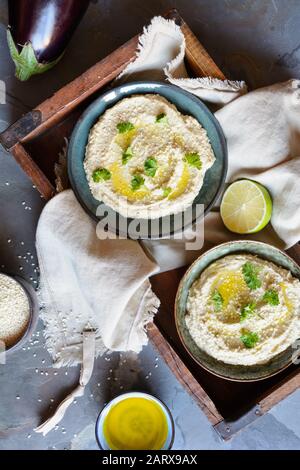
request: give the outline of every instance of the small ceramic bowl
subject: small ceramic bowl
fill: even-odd
[[[38,316],[39,308],[37,299],[35,291],[31,285],[31,284],[21,277],[17,275],[12,275],[5,273],[1,272],[1,274],[11,278],[18,283],[25,293],[29,301],[30,313],[28,324],[22,335],[19,338],[12,346],[5,350],[5,354],[10,354],[18,349],[23,346],[25,342],[29,340],[37,324],[38,320]]]
[[[112,407],[121,401],[130,398],[144,398],[153,401],[160,407],[164,414],[167,422],[168,429],[168,433],[166,441],[162,449],[159,450],[170,450],[172,447],[174,441],[175,433],[174,421],[170,412],[166,405],[161,401],[155,397],[149,394],[141,392],[130,392],[119,395],[108,403],[102,410],[99,415],[96,424],[95,433],[97,442],[101,450],[111,450],[108,445],[105,438],[103,431],[103,427],[105,419],[109,412]]]
[[[78,121],[73,131],[68,149],[68,173],[72,188],[80,204],[89,215],[97,221],[106,216],[97,216],[97,210],[101,204],[105,205],[94,198],[90,190],[83,165],[85,154],[85,150],[88,140],[90,130],[102,114],[108,109],[124,98],[139,94],[158,94],[174,104],[181,113],[193,116],[206,130],[212,146],[216,160],[211,168],[206,172],[203,185],[193,203],[193,208],[197,204],[204,204],[204,214],[207,214],[214,204],[224,187],[227,168],[227,150],[226,141],[222,129],[214,116],[204,104],[195,96],[175,86],[158,82],[134,82],[111,89],[94,101],[86,110]],[[131,238],[128,226],[133,219],[126,219],[118,214],[119,220],[119,228],[112,228],[117,234]],[[176,224],[171,215],[170,219],[171,229],[167,233],[171,235],[183,229],[176,228]],[[155,236],[151,235],[153,239],[162,237],[164,235],[159,233]],[[146,233],[139,238],[151,238]],[[190,221],[191,225],[197,218],[196,213],[194,219]],[[121,227],[127,227],[126,233]],[[164,226],[161,221],[160,226]],[[102,209],[101,213],[106,212]]]
[[[215,359],[199,348],[191,336],[185,322],[186,304],[190,287],[193,283],[210,264],[224,256],[241,253],[256,255],[290,271],[292,275],[300,279],[300,268],[293,259],[289,257],[286,253],[270,245],[261,242],[241,240],[242,241],[233,241],[219,245],[201,255],[189,268],[182,279],[179,286],[175,302],[175,321],[178,333],[183,344],[186,350],[199,365],[213,374],[226,379],[234,381],[255,381],[268,378],[278,373],[290,365],[293,351],[292,346],[276,356],[266,363],[261,365],[245,366],[227,364]]]

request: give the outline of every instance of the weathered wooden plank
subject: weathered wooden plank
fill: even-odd
[[[286,379],[278,385],[276,385],[263,397],[259,403],[261,409],[263,413],[268,411],[275,405],[291,394],[295,391],[300,388],[300,375],[299,370],[296,370],[292,376],[287,380]]]
[[[151,324],[147,330],[150,340],[154,346],[158,351],[179,382],[184,386],[188,393],[192,396],[203,411],[211,423],[214,425],[218,424],[223,419],[213,402],[189,370],[184,364],[180,358],[164,337],[155,324]]]
[[[95,93],[112,80],[134,59],[138,40],[138,35],[102,60],[97,63],[81,75],[59,90],[54,94],[36,107],[33,111],[29,112],[0,135],[0,142],[8,149],[10,142],[12,147],[16,142],[26,142],[53,126],[91,95]],[[32,117],[33,113],[39,115],[39,119],[33,121]],[[32,126],[25,125],[29,120]]]
[[[48,200],[55,195],[55,189],[36,163],[25,149],[21,143],[18,143],[12,147],[11,152],[16,160],[20,165],[32,181],[36,187],[43,197]]]
[[[181,17],[176,9],[173,9],[165,16],[169,19],[173,19],[179,26],[180,24],[181,29],[184,34],[186,43],[186,60],[195,75],[196,76],[205,77],[209,76],[221,79],[225,79],[225,76],[202,45],[197,37],[196,37],[187,24]]]

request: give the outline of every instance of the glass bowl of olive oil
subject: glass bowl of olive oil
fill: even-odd
[[[96,438],[100,449],[105,450],[170,450],[173,444],[175,431],[173,419],[167,406],[155,397],[149,394],[140,392],[129,392],[118,396],[112,400],[102,409],[97,420],[96,427]]]

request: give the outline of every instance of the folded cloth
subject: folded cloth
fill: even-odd
[[[96,330],[95,356],[107,350],[128,351],[139,352],[147,341],[145,326],[152,318],[159,305],[159,301],[152,291],[148,278],[157,271],[157,266],[147,257],[138,243],[130,240],[100,240],[96,234],[96,224],[82,209],[71,190],[67,190],[54,197],[45,207],[39,220],[36,237],[36,245],[40,269],[40,295],[44,306],[42,316],[46,326],[45,332],[47,347],[53,358],[55,366],[74,365],[82,360],[82,332],[86,330]]]
[[[146,80],[167,80],[171,83],[180,87],[206,101],[220,105],[227,103],[233,100],[247,92],[247,87],[244,81],[238,81],[222,80],[211,77],[205,77],[189,78],[184,62],[185,54],[185,39],[180,27],[171,20],[167,20],[162,17],[154,17],[149,26],[145,27],[143,33],[139,38],[138,50],[136,59],[126,67],[117,80],[119,84],[125,81]]]
[[[229,104],[217,112],[216,116],[224,131],[227,141],[229,153],[229,161],[227,181],[231,181],[244,177],[254,179],[267,187],[273,197],[273,204],[272,225],[279,238],[283,241],[285,248],[289,248],[300,240],[300,186],[299,182],[300,174],[300,80],[291,80],[254,91]]]
[[[282,249],[290,248],[300,240],[300,85],[300,80],[291,80],[251,92],[231,102],[215,113],[222,127],[227,140],[228,150],[228,165],[227,184],[239,178],[250,178],[263,184],[269,191],[273,200],[273,210],[271,222],[266,228],[257,234],[247,235],[247,238],[270,243]],[[185,239],[159,242],[147,241],[143,243],[164,271],[191,263],[201,253],[198,251],[186,251]],[[215,245],[224,242],[241,238],[241,236],[229,232],[225,227],[221,219],[218,206],[204,219],[204,244],[201,251],[205,251]],[[188,229],[185,236],[191,236]]]
[[[36,236],[36,246],[40,270],[40,286],[39,293],[43,307],[42,318],[45,324],[46,345],[53,358],[55,367],[70,366],[82,362],[79,384],[62,402],[51,417],[34,430],[38,433],[46,434],[58,424],[75,398],[82,396],[93,372],[94,358],[108,350],[139,352],[147,342],[146,327],[159,307],[160,302],[153,292],[148,278],[158,270],[157,265],[148,258],[139,244],[133,240],[111,239],[103,239],[95,222],[81,209],[72,190],[66,190],[54,197],[45,207],[39,220]]]

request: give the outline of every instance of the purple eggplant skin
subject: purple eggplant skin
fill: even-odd
[[[56,64],[63,54],[76,28],[87,10],[90,0],[8,0],[9,25],[8,30],[8,42],[11,54],[16,66],[16,76],[22,80],[25,80],[34,74],[44,72]]]

